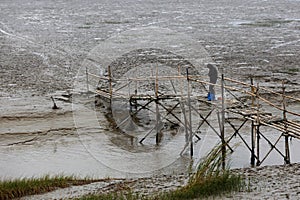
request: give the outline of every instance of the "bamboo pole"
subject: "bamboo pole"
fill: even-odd
[[[133,82],[135,83],[134,86],[135,84],[134,95],[137,96],[138,92],[138,81]],[[132,103],[135,109],[136,110],[137,110],[137,106],[138,102],[137,104],[137,99],[132,99],[131,105]],[[135,74],[134,72],[135,76],[140,72],[138,72],[138,68],[135,67]],[[130,83],[129,79],[128,82]]]
[[[259,161],[260,155],[260,134],[259,130],[260,126],[260,105],[258,97],[256,100],[257,102],[257,112],[256,125],[255,129],[256,127],[256,140],[257,138],[256,143],[256,166],[259,166],[260,164],[260,159]],[[256,95],[259,96],[259,92],[260,86],[259,88],[259,83],[257,83]]]
[[[185,105],[183,102],[183,85],[182,83],[184,82],[180,81],[180,91],[181,95],[180,95],[181,97],[180,104],[182,112],[184,116],[184,120],[185,134],[185,138],[187,145],[189,141],[188,138],[188,128],[187,126],[188,122],[186,114]],[[181,75],[181,66],[178,66],[178,74]]]
[[[225,105],[224,100],[225,102],[224,87],[224,74],[222,69],[221,82],[221,90],[222,102],[221,121],[221,132],[222,148],[222,167],[224,171],[226,166],[225,160],[226,162],[226,151],[225,134]]]
[[[207,120],[207,118],[202,116],[200,112],[195,107],[191,105],[192,109],[198,114],[201,119],[205,121],[205,122],[213,131],[221,140],[221,136],[218,132],[214,127],[214,126],[210,124]],[[224,144],[229,148],[232,153],[233,151],[233,149],[228,145],[230,144],[226,143]]]
[[[286,127],[285,128],[287,132],[287,134],[291,134],[289,133],[292,132],[300,134],[299,129],[300,131],[300,124],[297,125],[297,126],[290,123],[290,121],[287,121],[285,125]],[[285,123],[284,121],[283,123]]]
[[[159,140],[159,125],[160,121],[158,104],[158,98],[157,100],[158,96],[158,67],[156,64],[156,72],[155,87],[155,97],[156,101],[155,99],[156,107],[156,143],[158,146]]]
[[[224,77],[226,78],[223,79],[231,82],[237,83],[241,85],[247,86],[248,87],[252,85],[248,83],[247,83],[232,79]]]
[[[187,125],[188,123],[188,122],[186,114],[185,105],[186,104],[180,103],[182,104],[181,107],[184,119],[184,124],[185,136],[186,144],[182,151],[181,152],[180,154],[181,156],[184,151],[188,146],[189,142],[189,136],[188,138],[189,134],[189,131],[188,133],[189,129]]]
[[[281,134],[280,136],[273,145],[270,141],[271,140],[269,140],[262,134],[261,134],[264,139],[271,145],[271,149],[269,150],[265,156],[261,161],[260,163],[263,163],[265,160],[273,150],[274,148],[281,156],[285,157],[284,156],[276,147],[276,146],[280,140],[282,136]]]
[[[229,125],[233,128],[235,132],[234,133],[227,141],[226,143],[227,145],[236,134],[237,134],[244,143],[250,152],[251,150],[251,148],[248,144],[246,140],[245,142],[245,139],[240,135],[239,131],[246,123],[249,119],[246,118],[243,123],[239,126],[240,127],[236,129],[234,125],[229,121],[227,121]]]
[[[285,129],[282,125],[274,124],[270,124],[266,122],[261,121],[260,123],[266,126],[268,126],[275,129],[280,131],[283,132],[285,131]]]
[[[224,79],[235,83],[236,83],[246,86],[251,86],[251,84],[246,83],[232,79],[228,78],[226,78]],[[260,87],[261,90],[264,90],[273,94],[275,94],[280,96],[284,95],[278,92],[275,92],[269,89],[264,87]],[[291,99],[296,101],[300,101],[300,99],[298,98],[286,95],[285,96],[284,94],[285,98]]]
[[[265,88],[260,88],[262,89],[273,94],[275,94],[279,96],[284,96],[284,97],[292,100],[299,101],[300,103],[300,99],[295,97],[289,96],[285,94],[280,94],[282,93],[275,92],[269,89]]]
[[[254,167],[255,161],[255,125],[253,119],[251,122],[251,158],[250,163],[252,167]],[[256,93],[255,90],[255,88],[253,82],[253,77],[250,78],[251,88],[251,93]],[[251,96],[251,104],[252,112],[253,112],[255,100],[255,96]]]
[[[271,102],[260,96],[258,96],[259,99],[273,107],[279,110],[283,111],[283,108],[279,106],[278,106]],[[226,86],[224,87],[232,90],[237,91],[248,94],[252,96],[255,96],[256,94],[251,92],[247,92],[247,91],[234,88],[232,87]],[[285,110],[285,112],[293,115],[298,116],[300,117],[300,114],[298,113],[287,110]]]
[[[226,85],[224,85],[224,88],[230,90],[239,92],[250,95],[251,96],[255,96],[255,94],[250,92],[243,89],[231,87]],[[218,86],[216,87],[221,87],[221,85],[217,84],[215,84],[208,82],[195,79],[191,79],[191,78],[189,79],[196,82],[203,83],[209,85]]]
[[[111,72],[111,68],[112,67],[108,66],[108,71],[109,85],[109,91],[110,99],[112,99],[112,79]]]
[[[180,82],[180,95],[181,93],[180,102],[180,106],[183,114],[184,120],[185,139],[186,143],[180,154],[181,156],[187,147],[188,147],[189,143],[189,130],[188,125],[187,127],[188,122],[186,114],[185,105],[183,102],[183,85],[181,80]],[[181,75],[181,66],[178,66],[178,74]]]
[[[172,111],[177,107],[179,103],[178,104],[174,106],[171,110],[167,110],[164,106],[164,109],[166,109],[167,113],[164,117],[160,119],[162,121],[166,119],[168,121],[167,117],[169,114],[173,115]],[[138,142],[142,144],[142,143],[146,138],[156,127],[157,126],[154,126],[154,127]],[[182,122],[178,119],[176,119],[180,122],[179,123],[183,124],[183,122]],[[155,112],[149,109],[150,112],[155,113]]]
[[[154,80],[157,78],[154,76],[150,76],[146,78],[137,78],[121,79],[117,79],[112,81],[129,81],[127,80],[134,81],[147,81]],[[180,74],[177,76],[158,76],[159,81],[160,80],[179,79],[186,79],[186,77]],[[202,83],[203,84],[214,85],[220,87],[220,85],[214,84],[204,81],[200,81],[197,79],[195,78],[204,78],[203,76],[191,75],[189,75],[190,80],[191,80]],[[251,86],[251,84],[246,83],[228,78],[224,78],[224,80],[230,81],[236,83],[240,84],[238,85]],[[282,96],[282,94],[277,92],[275,92],[267,88],[261,87],[260,88],[260,89],[277,95]],[[235,88],[229,86],[225,86],[225,88],[229,90],[238,91],[248,94],[250,94],[246,92],[243,92],[243,90]],[[100,76],[90,73],[88,73],[88,75],[96,77],[100,79],[107,80],[109,80],[110,79],[102,76]],[[286,95],[285,94],[285,98],[297,101],[300,101],[300,99],[298,98]]]
[[[284,132],[285,131],[284,127],[276,125],[275,124],[271,125],[267,123],[261,122],[263,125],[273,128],[279,131]],[[294,132],[289,132],[289,134],[292,138],[293,137],[300,139],[300,135]]]
[[[192,158],[193,154],[193,140],[192,125],[192,110],[191,105],[190,92],[190,88],[189,75],[188,68],[186,68],[186,72],[187,84],[188,98],[189,114],[189,128],[190,136],[189,134],[190,146],[190,155]]]
[[[186,79],[186,76],[179,74],[178,75],[166,76],[158,76],[159,79]],[[152,79],[150,80],[155,80],[155,76],[153,74],[152,76],[140,78],[132,78],[130,79],[141,81],[147,80]],[[189,76],[190,78],[197,79],[202,79],[206,78],[206,76],[190,75]],[[100,79],[108,80],[108,78],[90,73],[88,74],[95,77],[96,77]],[[119,78],[121,79],[117,79],[115,80],[122,81],[127,81],[124,79]]]
[[[128,88],[128,95],[130,98],[131,94],[131,81],[128,80],[127,82]]]
[[[279,110],[284,111],[284,109],[276,105],[265,99],[261,97],[258,98],[263,101],[273,107]],[[298,113],[286,110],[285,111],[285,112],[293,115],[298,116],[300,117],[300,114]]]
[[[239,89],[232,87],[228,86],[224,86],[224,88],[235,91],[238,91],[242,93],[249,94],[247,95],[255,96],[256,94],[252,92],[249,92],[245,90]],[[283,109],[279,106],[278,106],[271,102],[260,96],[258,98],[264,102],[277,109],[283,111]],[[221,86],[217,84],[213,84],[203,81],[191,79],[192,80],[196,82],[201,82],[203,83],[212,85],[220,87]],[[293,114],[291,115],[299,116],[300,118],[300,114],[298,113],[286,110],[286,113]],[[255,88],[254,85],[253,87]]]
[[[289,126],[291,127],[291,126],[297,129],[298,131],[300,127],[300,124],[292,121],[287,120]]]
[[[152,75],[152,77],[144,78],[135,78],[123,79],[118,79],[118,81],[126,81],[130,80],[135,81],[143,81],[148,80],[148,81],[157,79],[162,80],[166,79],[170,80],[171,79],[175,79],[186,78],[186,77],[179,75],[181,76],[173,76],[155,77],[154,79]],[[236,88],[224,85],[224,88],[229,90],[236,91],[247,94],[253,96],[255,96],[255,94],[239,88]],[[278,106],[271,102],[260,96],[259,95],[259,99],[273,107],[279,110],[283,111],[283,109],[279,106]],[[222,87],[221,86],[217,84],[213,84],[208,82],[195,79],[194,79],[190,77],[189,80],[192,81],[190,80],[197,82],[209,85],[213,85],[218,87]],[[300,114],[298,113],[286,110],[286,114],[287,113],[300,117]],[[299,101],[300,101],[300,99],[285,95],[285,98],[293,99]],[[245,85],[250,85],[239,81],[236,81],[237,83]],[[112,81],[112,77],[108,78],[108,79],[111,84]],[[262,89],[266,90],[272,92],[272,91],[265,88]],[[279,96],[279,93],[273,92],[274,94],[278,94]],[[227,79],[225,80],[233,80],[231,79],[225,78]],[[106,78],[104,78],[102,79],[106,80]]]
[[[167,80],[171,79],[175,80],[180,79],[184,79],[182,80],[186,79],[186,76],[180,75],[176,76],[175,75],[171,76],[158,76],[158,79],[161,80]],[[150,76],[138,78],[134,77],[135,78],[129,78],[129,80],[136,81],[154,81],[156,78],[156,76],[152,76],[154,75]],[[92,76],[100,78],[100,79],[107,80],[107,78],[92,74]],[[114,79],[114,81],[127,81],[127,79],[121,78],[117,79]],[[196,78],[195,80],[197,80]]]
[[[282,98],[283,114],[284,125],[285,133],[284,131],[285,139],[285,156],[284,160],[285,164],[290,164],[290,159],[289,142],[288,140],[289,138],[287,126],[287,122],[286,109],[286,103],[285,92],[285,88],[284,81],[282,81],[282,94],[283,94],[282,96],[283,100]]]

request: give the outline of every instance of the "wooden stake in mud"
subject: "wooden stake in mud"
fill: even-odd
[[[51,97],[53,104],[52,109],[59,109],[59,108],[56,104],[54,99],[51,95]]]
[[[157,100],[158,102],[158,67],[156,64],[156,71],[155,86],[155,95],[156,101],[155,99],[156,107],[156,144],[160,143],[159,142],[159,135],[160,129],[159,131],[160,116],[159,111],[158,104]]]
[[[138,92],[138,86],[139,82],[137,79],[135,82],[135,86],[134,95],[137,96]],[[136,111],[138,106],[137,105],[137,100],[136,100],[132,103],[134,103],[134,107]],[[139,72],[137,67],[134,68],[136,69],[135,74],[136,76],[139,75]]]
[[[181,110],[183,114],[184,120],[185,139],[186,144],[182,151],[181,151],[180,155],[182,155],[182,154],[187,147],[188,147],[189,141],[189,133],[188,122],[186,114],[185,105],[183,102],[184,101],[183,98],[183,85],[181,80],[180,83],[180,95],[181,93],[180,98],[181,96],[180,100],[180,104]],[[178,74],[180,77],[181,73],[181,68],[182,67],[178,66]]]
[[[252,119],[251,126],[251,158],[250,162],[252,167],[254,167],[255,161],[255,125],[253,120]],[[255,88],[253,84],[253,77],[250,78],[251,86],[251,93],[254,94],[255,92]],[[253,113],[255,99],[254,95],[251,95],[252,107],[252,111]]]
[[[256,154],[257,154],[256,157],[257,158],[256,162],[256,166],[259,166],[261,164],[259,159],[260,151],[259,141],[260,139],[260,134],[259,130],[260,126],[260,112],[259,95],[259,84],[257,83],[256,97],[258,98],[256,98],[257,104],[257,116],[255,124],[256,132],[257,146],[256,151],[257,149]]]
[[[221,134],[222,150],[221,148],[222,154],[222,166],[223,170],[225,170],[226,162],[226,150],[225,133],[225,105],[224,100],[225,102],[224,87],[224,74],[222,70],[221,81],[221,92],[222,100],[222,104],[221,121]]]
[[[190,143],[190,155],[192,158],[193,154],[193,140],[192,125],[192,119],[191,110],[192,112],[191,103],[190,94],[190,90],[189,75],[188,68],[186,68],[187,80],[187,85],[188,89],[187,87],[188,93],[188,98],[189,114],[189,127],[190,133],[189,137]]]
[[[285,164],[290,164],[290,158],[289,143],[288,139],[289,139],[287,127],[287,123],[286,108],[286,103],[285,92],[285,88],[284,81],[282,81],[282,96],[283,100],[282,98],[283,106],[283,116],[285,132],[284,131],[285,141],[285,156],[284,160]]]
[[[112,98],[112,84],[111,69],[109,65],[108,67],[108,71],[109,85],[109,89],[110,101]]]

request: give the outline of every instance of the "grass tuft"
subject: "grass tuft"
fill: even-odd
[[[222,162],[221,145],[218,145],[207,155],[199,165],[197,171],[191,177],[188,184],[185,186],[176,190],[165,193],[162,193],[155,196],[142,196],[141,194],[133,193],[127,186],[118,191],[107,194],[90,195],[79,198],[79,200],[95,200],[99,199],[108,200],[136,200],[140,199],[147,200],[171,200],[203,198],[211,196],[221,195],[225,193],[230,193],[230,192],[243,190],[247,187],[244,179],[239,175],[231,173],[228,167],[223,170],[222,167]],[[63,188],[75,185],[81,185],[99,181],[87,178],[85,179],[76,179],[76,177],[70,176],[57,176],[51,177],[48,175],[41,178],[27,178],[16,180],[0,181],[0,199],[3,200],[23,197],[28,195],[39,194],[52,191],[59,188]]]
[[[120,192],[113,192],[113,193],[93,195],[90,195],[79,198],[78,200],[150,200],[150,198],[144,197],[144,198],[139,196],[138,194],[133,194],[130,192],[124,192],[126,193]]]
[[[216,196],[235,191],[239,191],[243,189],[246,185],[244,179],[239,175],[231,173],[228,166],[223,171],[222,164],[221,145],[218,145],[205,157],[203,161],[199,164],[197,172],[190,178],[188,185],[175,191],[162,195],[160,199],[173,199],[175,200],[184,199],[205,198],[211,196]]]
[[[274,27],[274,26],[278,27],[284,24],[287,24],[293,22],[293,20],[276,19],[264,19],[266,20],[261,20],[248,23],[242,23],[241,25],[251,26],[256,27]]]
[[[72,185],[80,185],[95,182],[90,179],[76,179],[75,177],[71,176],[57,176],[51,177],[47,175],[41,178],[26,178],[15,180],[10,180],[0,181],[0,199],[6,200],[5,199],[19,198],[24,196],[43,193],[52,191],[58,188],[64,188],[68,187]]]
[[[221,145],[218,145],[207,155],[199,165],[196,173],[192,175],[187,185],[183,187],[176,190],[154,196],[143,196],[136,194],[132,194],[129,189],[128,191],[116,192],[109,194],[104,194],[88,196],[80,198],[80,200],[97,200],[101,199],[106,200],[136,200],[140,199],[147,200],[176,200],[202,198],[206,198],[211,196],[215,196],[237,191],[243,190],[246,186],[245,180],[239,175],[234,174],[230,171],[228,167],[224,170],[222,168],[222,164]]]

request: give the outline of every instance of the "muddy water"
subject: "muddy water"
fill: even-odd
[[[38,176],[44,174],[54,174],[58,173],[77,174],[81,174],[82,170],[86,168],[86,172],[90,171],[87,168],[94,160],[89,158],[82,147],[74,130],[74,123],[72,119],[72,113],[70,113],[70,106],[61,104],[62,109],[53,111],[50,99],[33,98],[29,99],[17,98],[15,99],[2,99],[2,105],[7,105],[0,110],[5,114],[1,120],[1,169],[3,178],[12,178],[27,176],[25,177]],[[23,105],[26,104],[27,108]]]
[[[181,173],[187,171],[191,166],[195,167],[202,157],[220,141],[219,137],[205,124],[201,129],[200,140],[194,139],[194,157],[191,161],[188,147],[181,157],[180,154],[185,144],[185,132],[180,132],[164,141],[160,146],[155,145],[155,139],[154,134],[150,135],[142,145],[137,141],[144,135],[144,131],[134,139],[112,130],[104,114],[93,108],[90,103],[65,103],[57,100],[58,110],[52,110],[52,101],[48,98],[26,98],[1,98],[1,104],[7,106],[1,108],[1,149],[0,171],[2,179],[13,178],[60,174],[73,175],[82,177],[89,176],[98,178],[109,177],[133,177],[148,176],[156,174]],[[249,151],[237,136],[230,145],[239,144],[230,158],[231,168],[249,167],[250,155]],[[291,141],[291,156],[292,162],[300,162],[299,148],[300,142],[295,139]],[[262,165],[283,164],[283,158],[274,150]],[[281,133],[268,129],[262,129],[267,137],[274,143]],[[266,154],[271,146],[262,139],[260,144],[261,152],[261,157]],[[250,127],[246,126],[241,132],[241,136],[250,143]],[[208,120],[218,131],[216,112]],[[285,146],[282,139],[277,146],[283,152]],[[234,133],[230,127],[226,127],[227,135]],[[89,95],[86,95],[86,101],[91,101]]]
[[[91,109],[83,105],[72,105],[68,103],[58,102],[59,110],[51,110],[52,104],[49,98],[44,99],[38,98],[23,99],[19,98],[13,99],[5,98],[0,101],[7,106],[1,110],[3,114],[1,121],[1,177],[5,178],[10,178],[40,176],[47,174],[61,174],[74,175],[82,177],[88,176],[95,177],[122,177],[147,175],[155,173],[172,164],[173,171],[181,170],[185,170],[186,158],[182,158],[177,161],[178,155],[176,150],[172,156],[165,151],[178,148],[167,146],[165,148],[164,157],[155,154],[154,148],[142,153],[134,153],[130,152],[131,145],[128,145],[126,140],[116,145],[112,143],[113,139],[118,135],[110,130],[107,120],[101,114],[96,119],[92,114]],[[20,105],[20,101],[28,107],[22,106],[15,110],[13,109]],[[172,145],[176,145],[176,140]],[[69,112],[73,109],[74,113]]]
[[[207,126],[203,127],[201,138],[195,145],[195,161],[191,162],[188,151],[182,156],[178,155],[184,146],[184,134],[177,134],[157,148],[153,143],[153,134],[148,138],[143,146],[123,135],[113,132],[104,116],[84,104],[58,102],[59,110],[51,110],[52,104],[48,94],[60,90],[72,89],[75,76],[84,61],[95,48],[109,38],[125,31],[154,26],[166,28],[171,31],[183,33],[195,45],[205,49],[213,61],[225,69],[226,75],[241,80],[248,80],[249,75],[255,75],[257,81],[274,90],[284,80],[290,90],[299,91],[299,0],[283,1],[279,0],[269,1],[194,1],[135,1],[129,0],[121,1],[96,1],[92,0],[88,3],[61,1],[1,1],[0,46],[0,101],[1,105],[0,124],[1,143],[0,150],[0,178],[11,178],[28,177],[62,173],[69,175],[104,177],[111,176],[118,177],[152,175],[158,173],[169,173],[182,172],[188,169],[189,165],[193,165],[217,143],[218,137]],[[249,166],[250,154],[244,146],[240,144],[237,148],[237,153],[232,156],[232,167]],[[292,139],[291,154],[293,162],[299,162],[299,156],[296,150],[299,146],[299,141]],[[284,161],[273,151],[264,164],[280,164]],[[181,38],[168,37],[171,32],[165,32],[163,38],[171,38],[174,48]],[[271,130],[266,130],[266,134],[275,142],[279,134]],[[244,138],[249,141],[249,127],[241,131]],[[267,153],[269,144],[261,142],[262,153]],[[209,119],[218,130],[216,115]],[[294,111],[300,111],[299,105],[294,105]],[[197,59],[199,54],[190,56]],[[231,133],[230,127],[225,128]],[[285,146],[279,143],[281,149]],[[274,81],[275,85],[270,84]]]

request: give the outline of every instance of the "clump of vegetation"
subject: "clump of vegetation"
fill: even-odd
[[[196,173],[192,175],[187,185],[174,191],[171,191],[167,193],[162,193],[155,196],[151,196],[143,197],[137,194],[132,194],[131,191],[127,191],[116,192],[109,194],[105,194],[88,196],[80,198],[80,200],[95,200],[99,199],[110,200],[135,200],[139,199],[150,200],[179,200],[186,199],[205,198],[211,196],[221,195],[235,191],[239,191],[245,189],[246,185],[245,180],[240,175],[234,174],[230,171],[228,167],[224,170],[222,168],[222,164],[221,145],[219,145],[210,152],[200,164]]]
[[[299,68],[289,68],[288,71],[292,73],[296,73],[300,71]]]
[[[270,27],[277,26],[277,27],[282,25],[285,24],[293,22],[293,20],[276,19],[264,19],[266,20],[262,20],[249,23],[243,23],[242,25],[252,26],[257,27]]]
[[[221,145],[218,145],[206,156],[200,164],[196,172],[191,177],[188,184],[185,186],[176,190],[165,193],[163,193],[153,196],[142,196],[139,194],[131,192],[130,188],[125,187],[121,190],[107,194],[91,195],[78,198],[81,200],[95,200],[99,199],[110,200],[136,200],[140,199],[149,200],[167,200],[203,198],[241,190],[246,186],[245,181],[240,175],[233,174],[227,166],[226,170],[222,168],[222,162]],[[52,191],[58,188],[63,188],[75,185],[89,184],[100,180],[87,179],[78,179],[72,176],[57,176],[53,177],[47,176],[40,178],[32,178],[30,179],[26,178],[18,180],[0,181],[0,199],[8,199],[19,198],[24,196],[43,193]]]
[[[17,180],[10,180],[0,181],[0,199],[4,199],[2,200],[8,199],[19,198],[24,196],[43,193],[52,191],[58,188],[63,188],[68,187],[72,185],[79,185],[86,184],[96,181],[87,178],[85,179],[76,179],[75,177],[71,176],[57,176],[51,177],[47,175],[41,178],[25,178]]]
[[[133,194],[133,193],[126,191],[128,192],[122,193],[124,192],[116,192],[107,194],[95,195],[91,195],[82,197],[77,200],[151,200],[151,198],[149,197],[142,197],[137,194]]]
[[[246,185],[244,179],[240,175],[234,174],[229,170],[228,165],[224,170],[222,166],[221,144],[212,150],[205,158],[200,164],[197,171],[191,178],[188,184],[182,188],[179,189],[168,194],[162,195],[163,199],[187,199],[202,198],[212,196],[220,195],[231,192],[235,191],[239,191],[243,189]]]

